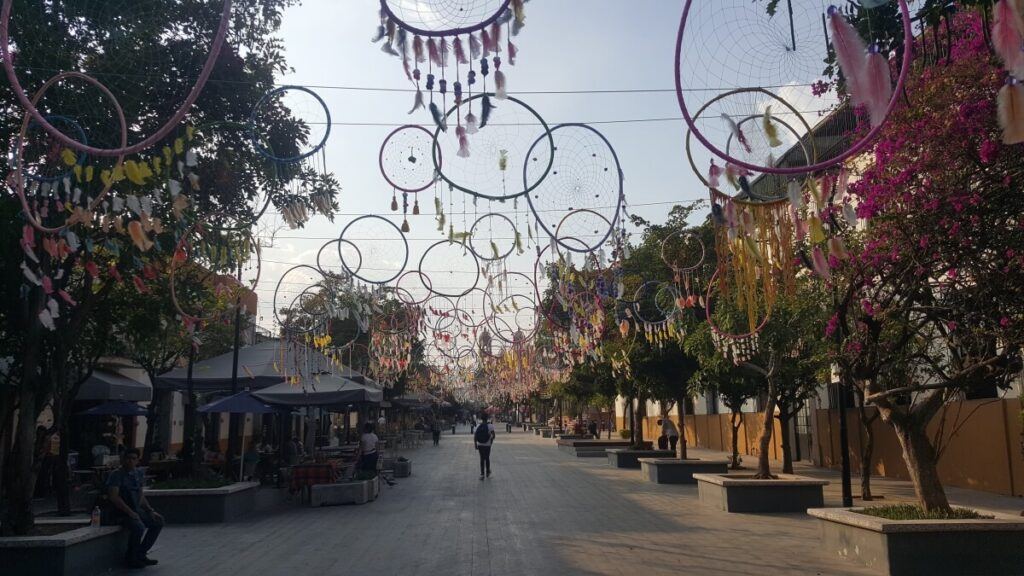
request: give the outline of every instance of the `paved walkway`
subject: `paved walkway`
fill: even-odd
[[[819,550],[817,521],[804,515],[731,515],[699,504],[695,486],[656,485],[642,480],[638,471],[609,468],[603,459],[574,458],[556,449],[552,440],[517,431],[507,435],[501,425],[493,452],[494,477],[479,481],[476,454],[466,427],[454,436],[444,434],[439,449],[428,445],[405,453],[413,462],[413,475],[392,488],[383,487],[380,500],[366,505],[312,508],[290,503],[273,512],[231,524],[166,528],[152,554],[161,564],[143,571],[148,575],[326,575],[479,576],[685,574],[747,575],[760,573],[839,576],[871,573]]]

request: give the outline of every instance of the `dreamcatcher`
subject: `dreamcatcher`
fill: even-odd
[[[410,114],[425,106],[424,87],[430,96],[426,105],[439,128],[447,132],[447,122],[443,114],[448,107],[449,81],[452,101],[459,110],[456,114],[455,138],[464,142],[469,135],[486,125],[490,97],[486,95],[479,105],[479,120],[473,110],[472,99],[479,69],[480,85],[476,90],[479,94],[491,91],[496,99],[505,99],[507,88],[501,53],[505,51],[507,64],[515,65],[518,50],[511,40],[525,24],[524,0],[381,0],[380,21],[373,42],[382,41],[382,51],[401,58],[407,79],[416,85],[416,95]],[[487,80],[493,66],[493,84],[489,89]],[[464,119],[460,108],[464,101],[468,107]]]
[[[823,14],[818,3],[807,0],[773,4],[738,0],[702,2],[685,1],[676,43],[676,87],[678,101],[689,130],[714,156],[739,168],[759,173],[804,174],[823,170],[854,157],[867,147],[898,100],[912,59],[912,29],[906,0],[897,0],[903,26],[903,37],[889,37],[881,26],[872,26],[874,19],[892,17],[892,7],[878,1],[840,10],[832,6]],[[817,124],[813,131],[820,137],[831,135],[827,149],[820,150],[815,162],[793,165],[785,161],[784,149],[767,157],[745,158],[725,150],[724,143],[730,135],[749,156],[754,148],[747,141],[754,131],[761,131],[770,141],[780,137],[777,126],[771,125],[774,117],[796,127],[804,123]],[[753,88],[769,91],[791,105],[790,110],[767,109],[773,103],[744,94],[725,110],[700,122],[693,112],[723,92]],[[847,93],[853,106],[865,108],[871,128],[858,132],[855,113],[840,96]],[[822,62],[832,62],[833,52],[842,83],[831,83]],[[865,30],[857,32],[845,18],[855,9]],[[739,123],[749,116],[764,120],[745,129]],[[723,36],[721,28],[707,23],[727,24],[731,33]],[[901,57],[890,60],[885,57],[893,51]],[[866,35],[870,48],[860,35]]]
[[[418,215],[420,211],[418,193],[427,189],[437,181],[436,171],[432,158],[436,156],[438,165],[443,165],[441,151],[437,149],[432,133],[419,125],[406,125],[395,129],[386,137],[381,146],[378,158],[381,174],[393,189],[393,197],[391,203],[391,211],[397,211],[399,206],[397,196],[398,191],[402,192],[403,223],[401,228],[405,233],[410,230],[407,219],[409,194],[415,195],[412,211],[413,215]],[[439,202],[435,200],[435,208],[439,208]]]
[[[682,231],[672,233],[664,238],[661,243],[661,256],[662,260],[672,272],[677,294],[676,306],[681,311],[699,307],[704,308],[701,277],[705,272],[706,248],[702,240],[693,232]]]
[[[358,267],[352,261],[346,250],[338,251],[341,262],[352,276],[368,283],[379,285],[388,283],[398,278],[406,267],[409,255],[408,241],[398,226],[386,218],[374,215],[365,215],[352,220],[342,230],[338,239],[353,247],[359,254]]]
[[[595,250],[604,243],[615,230],[623,197],[623,176],[616,152],[604,135],[592,127],[584,124],[561,124],[551,129],[550,136],[544,134],[534,142],[526,156],[532,160],[523,165],[524,185],[538,180],[546,167],[531,158],[553,155],[553,162],[546,177],[526,196],[536,223],[549,237],[554,238],[566,250],[574,252],[587,252]],[[556,239],[557,235],[572,236],[576,241],[566,242]],[[565,212],[576,214],[567,223]]]

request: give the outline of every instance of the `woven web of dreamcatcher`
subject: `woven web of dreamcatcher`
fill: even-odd
[[[414,193],[428,188],[435,180],[435,170],[432,160],[433,134],[422,126],[414,125],[406,125],[396,129],[387,136],[381,146],[379,154],[379,167],[382,175],[391,186],[400,191]],[[443,165],[441,151],[434,151],[438,158],[438,162]]]
[[[459,143],[456,130],[459,107],[453,107],[447,114],[447,131],[435,130],[434,137],[441,154],[435,155],[434,164],[443,180],[455,188],[473,196],[495,200],[510,200],[533,190],[548,174],[554,157],[549,128],[540,115],[525,103],[515,98],[497,99],[490,95],[490,101],[494,107],[487,124],[469,137],[470,157],[458,157]],[[475,114],[482,118],[482,94],[462,103],[465,108],[471,101]],[[527,156],[528,152],[538,138],[546,138],[549,144],[538,153]],[[539,168],[531,171],[531,177],[524,183],[522,176],[526,162],[538,164]],[[443,167],[438,161],[444,157]]]
[[[548,236],[553,237],[565,213],[588,208],[592,213],[578,214],[563,226],[560,236],[571,236],[584,241],[582,246],[575,243],[566,243],[561,246],[572,251],[587,251],[604,243],[613,231],[619,217],[623,187],[622,171],[615,150],[604,136],[592,127],[582,124],[562,124],[551,129],[551,138],[542,137],[535,141],[529,153],[531,159],[524,167],[524,182],[536,181],[543,166],[536,158],[542,158],[553,152],[547,148],[554,145],[554,160],[549,173],[538,186],[527,195],[529,206],[537,222]]]
[[[181,26],[181,4],[159,0],[87,0],[53,3],[19,2],[4,0],[0,17],[0,50],[7,78],[23,108],[31,113],[35,122],[66,147],[98,156],[129,154],[154,146],[176,128],[204,87],[224,42],[231,14],[231,1],[200,3],[190,9],[188,26]],[[94,87],[75,80],[66,81],[35,106],[30,96],[49,78],[62,71],[79,72],[100,80],[123,108],[129,129],[124,145],[110,102]],[[79,124],[82,134],[46,120],[56,114]]]
[[[509,0],[382,0],[381,4],[383,9],[404,28],[422,35],[430,36],[451,35],[459,33],[467,33],[481,29],[497,19],[508,8]]]
[[[686,1],[677,39],[677,96],[684,115],[690,118],[691,127],[717,157],[730,159],[753,170],[783,173],[798,173],[826,168],[863,149],[875,134],[857,132],[857,117],[847,107],[837,107],[839,97],[831,80],[825,73],[829,39],[825,15],[828,5],[818,0],[796,0],[778,3],[776,15],[770,16],[766,10],[766,3],[743,0],[718,0],[714,2]],[[749,162],[730,155],[723,149],[730,130],[718,111],[704,115],[705,121],[698,123],[692,118],[695,112],[717,96],[741,88],[761,88],[774,94],[789,104],[812,126],[821,125],[821,132],[832,137],[829,146],[823,146],[814,166],[766,166],[766,158],[753,158]],[[745,92],[743,97],[719,106],[738,122],[745,117],[763,115],[765,106],[772,103],[766,98],[757,98],[753,92]],[[895,65],[897,72],[893,101],[895,102],[911,58],[907,52]],[[792,111],[772,109],[779,118],[798,128],[802,123]],[[912,37],[905,0],[898,0],[905,18],[904,41]],[[898,38],[879,37],[868,39],[881,44],[886,51],[896,45]]]
[[[357,217],[347,224],[340,233],[339,239],[349,243],[358,250],[359,257],[358,264],[349,261],[351,257],[343,248],[339,254],[343,264],[354,277],[373,284],[383,284],[396,280],[408,264],[409,248],[407,240],[397,225],[384,217],[373,215]]]

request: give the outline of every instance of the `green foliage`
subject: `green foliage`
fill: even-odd
[[[889,520],[954,520],[977,519],[990,519],[994,516],[980,514],[973,510],[965,508],[955,508],[926,511],[919,506],[908,504],[895,504],[890,505],[870,507],[854,511],[860,514],[883,518]]]

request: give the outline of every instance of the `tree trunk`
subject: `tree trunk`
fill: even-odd
[[[779,414],[780,428],[780,442],[783,454],[783,468],[782,472],[786,474],[793,474],[793,463],[791,451],[789,425],[792,415],[784,411]]]
[[[867,501],[873,500],[873,496],[871,490],[871,480],[874,443],[874,433],[872,425],[874,418],[870,419],[866,418],[866,411],[862,405],[860,408],[861,420],[865,435],[865,440],[861,455],[861,494],[862,500]]]
[[[776,405],[776,396],[773,384],[769,383],[768,398],[764,412],[764,424],[759,442],[758,467],[757,472],[754,477],[758,479],[767,479],[776,478],[771,473],[770,467],[769,452],[774,424],[774,413]]]
[[[686,395],[684,390],[681,390],[679,396],[676,401],[677,403],[679,418],[679,457],[682,461],[687,459],[686,413]]]
[[[19,414],[10,464],[13,469],[7,499],[7,515],[4,524],[4,535],[28,535],[34,527],[34,519],[32,499],[36,482],[37,470],[35,463],[36,435],[36,391],[31,382],[22,382],[19,398]]]
[[[635,446],[640,446],[644,441],[644,430],[646,423],[646,398],[641,396],[637,398],[636,417],[637,428]]]
[[[630,438],[630,445],[632,446],[636,444],[636,415],[634,409],[634,400],[631,396],[628,400],[627,408],[629,413]]]
[[[937,455],[925,430],[925,424],[918,424],[915,419],[904,422],[890,421],[894,428],[903,450],[903,456],[921,508],[927,512],[949,510],[950,506],[937,472]]]
[[[730,468],[735,470],[740,469],[738,442],[739,438],[739,430],[743,423],[741,413],[737,410],[731,410],[731,422],[730,422],[732,433],[732,460]]]

